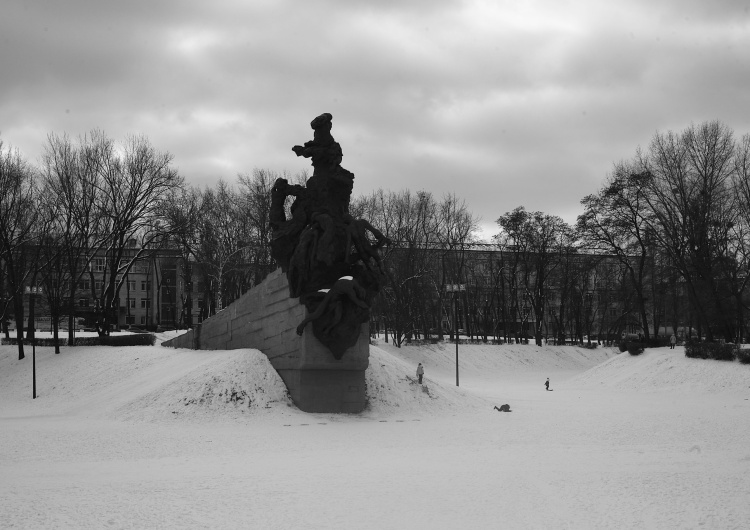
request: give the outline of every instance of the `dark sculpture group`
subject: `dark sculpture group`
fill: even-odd
[[[299,335],[311,321],[313,333],[318,340],[329,348],[335,359],[341,359],[345,351],[357,342],[363,323],[369,320],[371,303],[383,284],[384,276],[378,249],[390,241],[366,220],[353,218],[348,211],[355,175],[341,166],[343,154],[341,147],[331,134],[332,114],[324,113],[310,122],[315,135],[312,140],[291,148],[297,155],[311,159],[314,171],[304,186],[289,184],[286,179],[278,178],[273,187],[270,223],[272,230],[271,253],[287,276],[291,298],[299,298],[309,314],[296,328]],[[287,197],[294,198],[287,215]]]

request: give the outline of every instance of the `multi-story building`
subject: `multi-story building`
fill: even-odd
[[[125,251],[121,264],[135,260],[126,274],[117,276],[117,282],[120,286],[116,311],[119,328],[173,328],[179,325],[185,302],[189,300],[194,305],[193,310],[198,312],[203,298],[187,296],[186,285],[190,287],[196,283],[183,281],[181,276],[182,258],[177,250],[163,249],[138,253],[138,248],[131,244]],[[77,327],[93,327],[100,309],[106,287],[109,282],[110,274],[106,256],[102,253],[93,258],[77,283],[75,290],[71,289],[69,280],[63,291],[60,328],[66,328],[68,317],[71,313],[76,315]],[[35,285],[26,287],[24,295],[24,326],[28,321],[30,310],[34,307],[34,318],[36,329],[49,331],[52,327],[48,301],[45,295],[45,284],[38,278]],[[6,313],[5,317],[10,330],[16,326],[14,315]]]

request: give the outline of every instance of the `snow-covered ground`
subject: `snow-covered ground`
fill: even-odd
[[[367,380],[370,403],[365,413],[354,415],[306,414],[293,407],[281,381],[264,356],[255,350],[195,351],[155,347],[73,347],[56,356],[51,348],[36,348],[38,399],[32,400],[31,346],[24,361],[18,361],[15,346],[0,346],[0,528],[344,528],[349,529],[422,528],[568,528],[572,529],[635,528],[750,528],[750,365],[685,358],[683,348],[648,350],[638,358],[607,349],[523,345],[459,346],[460,386],[456,388],[455,345],[394,347],[380,342],[372,347]],[[412,381],[418,361],[426,367],[425,385]],[[510,404],[512,413],[496,412],[494,405]],[[549,377],[553,391],[546,392],[542,383]]]

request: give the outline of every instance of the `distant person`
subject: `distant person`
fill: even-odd
[[[670,338],[670,349],[674,349],[677,340],[675,334],[673,333]]]
[[[511,412],[511,410],[509,406],[509,404],[504,404],[499,407],[495,406],[494,409],[495,410],[503,412]]]
[[[548,377],[545,383],[545,387],[547,391],[551,390],[549,388],[550,382]]]
[[[422,384],[423,381],[424,369],[421,363],[419,363],[416,372],[416,376],[417,374],[419,384]]]

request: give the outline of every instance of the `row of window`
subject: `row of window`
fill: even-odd
[[[78,291],[86,291],[90,289],[91,284],[89,280],[80,280],[78,283]],[[94,280],[94,288],[95,292],[102,292],[104,288],[104,281],[100,280]],[[151,281],[140,281],[140,291],[151,291]],[[124,288],[126,287],[128,291],[136,291],[137,282],[132,280],[127,282],[127,286],[123,286]]]
[[[131,325],[136,323],[136,317],[132,315],[130,315],[125,317],[126,324],[130,324]],[[145,325],[147,324],[146,317],[145,315],[141,315],[139,318],[140,322],[141,325]]]
[[[107,262],[105,258],[94,258],[90,264],[88,268],[94,272],[104,272],[107,267]],[[133,269],[137,272],[146,272],[149,268],[147,264],[137,261]],[[118,268],[123,266],[125,264],[125,260],[121,260]]]
[[[135,310],[136,306],[136,298],[128,298],[126,302],[120,307],[129,307]],[[78,298],[78,307],[90,307],[90,298]],[[147,309],[151,308],[151,299],[140,299],[140,309]],[[202,307],[203,303],[203,299],[195,299],[193,303],[198,308]]]
[[[92,307],[95,304],[91,304],[91,299],[87,298],[79,298],[77,303],[77,307],[84,308]],[[121,307],[136,309],[136,298],[128,298],[126,302]],[[151,309],[151,299],[140,299],[140,309]],[[196,308],[201,308],[203,305],[203,299],[194,299],[193,303]]]
[[[90,307],[90,298],[78,298],[78,307]],[[140,309],[147,309],[151,307],[151,299],[140,299]],[[128,298],[125,306],[121,306],[124,307],[136,308],[136,298]]]
[[[151,281],[142,280],[138,282],[134,280],[128,280],[122,289],[128,292],[136,292],[139,283],[141,291],[150,292],[151,290]],[[89,279],[84,279],[77,282],[77,291],[82,292],[89,291],[91,287],[91,283]],[[94,280],[94,291],[97,293],[101,293],[104,289],[104,280]],[[195,284],[189,284],[190,289],[191,288],[195,287],[194,292],[201,292],[204,288],[203,282],[198,282]],[[171,288],[168,280],[165,285],[161,287],[167,289]],[[70,282],[66,282],[65,286],[67,290],[70,290]]]

